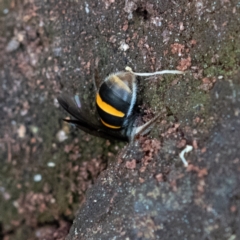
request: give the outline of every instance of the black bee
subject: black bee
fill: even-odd
[[[136,103],[137,93],[137,85],[136,76],[152,76],[152,75],[169,73],[174,74],[183,74],[183,72],[175,70],[167,70],[151,73],[134,73],[131,69],[127,67],[125,72],[118,72],[110,75],[98,86],[96,86],[96,106],[98,117],[94,117],[78,95],[72,96],[64,94],[58,97],[59,104],[70,114],[76,119],[64,120],[75,125],[80,129],[92,135],[108,139],[114,139],[122,141],[133,141],[137,135],[144,134],[149,132],[160,115],[159,113],[151,120],[141,126],[137,126],[137,116],[133,110]]]

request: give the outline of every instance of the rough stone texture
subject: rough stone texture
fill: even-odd
[[[149,151],[141,151],[145,148],[129,146],[123,150],[118,162],[112,163],[108,169],[102,173],[94,187],[88,192],[87,201],[77,215],[67,239],[238,239],[240,235],[239,228],[240,221],[239,210],[239,198],[240,194],[239,185],[240,178],[239,173],[240,169],[239,162],[239,143],[240,121],[235,112],[239,107],[239,99],[232,99],[233,88],[226,81],[219,81],[212,91],[212,113],[220,112],[223,105],[229,106],[218,115],[219,120],[210,132],[208,137],[204,142],[197,140],[202,145],[202,149],[196,148],[188,155],[189,166],[185,169],[176,154],[179,150],[175,148],[177,138],[171,141],[171,146],[165,146],[170,143],[162,141],[163,146],[148,164],[144,161],[144,157],[149,156]],[[137,164],[135,169],[127,169],[126,162],[136,159]],[[215,101],[217,93],[219,97],[217,102]],[[239,86],[234,85],[239,93]],[[220,93],[220,88],[225,90]]]
[[[240,147],[239,141],[240,127],[239,112],[240,108],[239,63],[240,40],[237,28],[239,21],[239,3],[226,1],[219,2],[205,1],[194,1],[190,3],[179,1],[166,4],[153,1],[146,4],[142,1],[128,1],[124,9],[132,18],[122,17],[123,11],[115,12],[116,3],[111,3],[111,12],[106,11],[103,17],[98,11],[94,15],[104,21],[112,16],[114,26],[107,34],[104,26],[100,33],[106,33],[106,43],[109,37],[115,39],[115,46],[123,38],[130,48],[125,54],[130,64],[139,71],[152,70],[159,68],[175,68],[190,71],[183,77],[164,77],[148,84],[144,82],[142,101],[153,108],[165,105],[170,108],[172,115],[159,123],[153,133],[156,139],[141,138],[138,143],[126,146],[120,153],[117,160],[111,163],[106,171],[102,172],[96,183],[88,192],[86,202],[79,211],[68,236],[67,240],[85,239],[240,239],[239,197]],[[187,144],[194,146],[193,151],[187,155],[189,166],[185,169],[178,155]],[[112,55],[108,55],[116,63],[114,67],[118,66],[120,58],[116,59]],[[126,29],[126,36],[121,32],[117,34],[121,25]],[[88,16],[90,20],[95,9],[93,5]],[[98,48],[100,57],[103,50]]]
[[[240,117],[240,38],[239,34],[240,18],[240,6],[238,0],[226,1],[139,1],[80,1],[6,1],[0,5],[0,31],[4,33],[0,38],[0,107],[3,111],[0,124],[0,163],[0,239],[64,239],[77,209],[81,206],[66,239],[240,239],[239,227],[240,171],[240,152],[239,147]],[[60,120],[67,115],[60,111],[55,98],[62,90],[83,95],[90,110],[94,110],[94,96],[93,79],[96,71],[101,79],[113,72],[124,70],[126,65],[138,72],[149,72],[166,69],[179,69],[187,72],[184,76],[167,75],[146,80],[139,78],[138,101],[141,111],[146,113],[145,120],[151,118],[153,114],[167,108],[168,114],[163,115],[149,136],[142,137],[135,143],[125,146],[98,139],[81,132],[74,132]],[[193,150],[185,155],[189,164],[186,169],[178,156],[187,145],[193,146]],[[54,168],[48,163],[55,163]]]

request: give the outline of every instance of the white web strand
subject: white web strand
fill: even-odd
[[[184,74],[184,72],[183,71],[175,70],[167,70],[159,71],[151,73],[137,73],[133,72],[131,68],[130,67],[126,67],[125,70],[128,71],[137,76],[152,76],[156,75],[169,74]]]

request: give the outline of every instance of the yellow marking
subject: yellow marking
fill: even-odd
[[[103,124],[104,125],[109,128],[115,129],[119,129],[122,127],[120,126],[116,126],[110,125],[106,123],[101,119],[100,119]]]
[[[111,115],[118,117],[124,117],[125,115],[124,113],[118,110],[110,105],[103,101],[102,100],[99,94],[97,94],[96,101],[98,106],[104,111]]]
[[[127,84],[122,81],[118,76],[114,75],[111,76],[111,77],[116,84],[120,86],[119,87],[127,91],[127,92],[131,92],[130,88],[127,86]]]

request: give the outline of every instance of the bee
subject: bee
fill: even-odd
[[[111,74],[102,81],[98,87],[95,82],[96,90],[96,96],[95,100],[97,113],[95,119],[92,115],[86,105],[84,105],[82,100],[79,95],[72,96],[66,93],[61,95],[57,98],[59,103],[68,113],[75,118],[70,120],[64,119],[65,121],[73,124],[80,129],[92,135],[108,139],[132,142],[137,136],[146,134],[149,132],[160,115],[158,114],[149,121],[138,127],[138,120],[139,115],[134,110],[137,97],[137,85],[136,76],[153,76],[159,74],[164,74],[168,73],[173,74],[183,74],[183,71],[173,70],[167,70],[151,73],[134,73],[131,68],[126,67],[126,71],[119,72]]]

